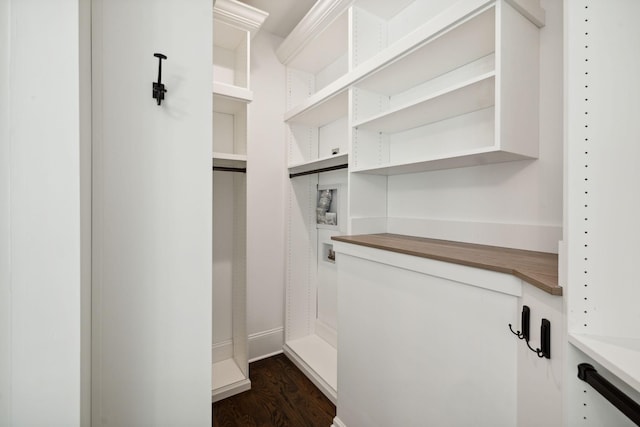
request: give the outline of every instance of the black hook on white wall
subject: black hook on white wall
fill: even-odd
[[[529,326],[530,322],[530,309],[528,306],[524,305],[522,309],[521,320],[521,325],[522,331],[514,331],[511,324],[508,325],[511,331],[515,335],[520,339],[525,339],[528,343],[530,330]]]
[[[152,97],[157,100],[157,105],[161,106],[161,101],[164,100],[164,95],[167,91],[165,88],[164,84],[161,83],[162,65],[162,60],[167,58],[166,56],[160,53],[154,53],[154,57],[156,57],[159,59],[158,68],[158,82],[153,82],[152,87]]]
[[[550,337],[551,325],[549,320],[543,318],[541,323],[540,342],[541,340],[540,348],[535,349],[529,344],[530,332],[530,308],[523,304],[521,319],[521,327],[522,331],[514,331],[511,324],[508,325],[512,333],[522,340],[525,340],[527,347],[538,355],[538,357],[550,359]]]

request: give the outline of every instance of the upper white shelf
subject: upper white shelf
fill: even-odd
[[[250,103],[253,99],[253,92],[246,88],[238,86],[231,85],[226,83],[214,81],[213,84],[213,94],[229,98],[246,103]]]
[[[343,76],[336,80],[286,112],[284,121],[289,121],[303,112],[314,108],[352,85],[384,94],[398,93],[430,78],[489,54],[495,49],[494,31],[495,19],[493,1],[481,0],[470,0],[466,2],[459,2],[441,14],[435,17]],[[485,29],[482,35],[473,38],[472,42],[458,40],[473,31],[479,31]],[[446,43],[439,40],[434,43],[434,38],[442,38]],[[434,60],[436,54],[443,59]],[[453,41],[455,49],[450,47]],[[467,17],[461,21],[460,16]]]
[[[452,7],[443,14],[426,23],[415,32],[400,40],[390,48],[381,52],[362,64],[359,68],[377,70],[356,83],[357,87],[390,96],[403,92],[420,84],[490,54],[495,51],[495,6],[489,8],[460,20],[457,13],[449,14],[458,7]]]
[[[333,96],[327,97],[320,94],[322,100],[321,102],[305,104],[289,112],[285,116],[285,121],[291,123],[296,123],[316,127],[320,127],[341,117],[347,116],[348,112],[348,91],[346,90],[336,94],[332,88],[327,89],[332,92]]]
[[[309,172],[329,168],[346,165],[348,164],[348,153],[343,153],[317,159],[302,163],[294,164],[289,166],[289,174],[291,175]]]
[[[459,84],[453,87],[444,89],[406,105],[398,107],[361,122],[354,123],[354,127],[373,130],[384,133],[392,133],[410,129],[492,106],[495,102],[495,72],[490,72]]]
[[[583,334],[569,333],[569,342],[586,354],[629,385],[640,393],[640,339],[604,337]]]

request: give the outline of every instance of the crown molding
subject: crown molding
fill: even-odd
[[[318,0],[316,3],[300,22],[296,26],[280,45],[276,52],[277,56],[282,63],[286,65],[312,40],[335,20],[340,15],[353,4],[354,0]]]
[[[213,18],[244,30],[249,31],[252,38],[257,33],[268,16],[268,13],[235,0],[216,0],[213,10]]]

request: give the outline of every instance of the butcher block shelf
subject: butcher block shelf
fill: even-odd
[[[511,274],[552,295],[562,296],[562,288],[558,283],[558,254],[522,250],[491,246],[383,233],[377,234],[346,236],[333,236],[332,239],[337,241],[431,259],[499,272]]]

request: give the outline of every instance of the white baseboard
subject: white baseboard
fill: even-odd
[[[274,355],[282,353],[284,341],[284,327],[280,327],[269,330],[249,335],[249,362],[260,360]]]
[[[212,391],[212,397],[211,399],[212,403],[219,401],[251,389],[251,383],[249,379],[248,379],[224,386]]]
[[[387,232],[390,233],[437,239],[448,240],[544,252],[557,253],[559,242],[562,238],[562,226],[550,225],[494,223],[465,221],[454,221],[424,218],[412,218],[390,217],[387,221]]]
[[[344,423],[336,416],[333,421],[333,423],[331,427],[347,427],[345,423]]]

